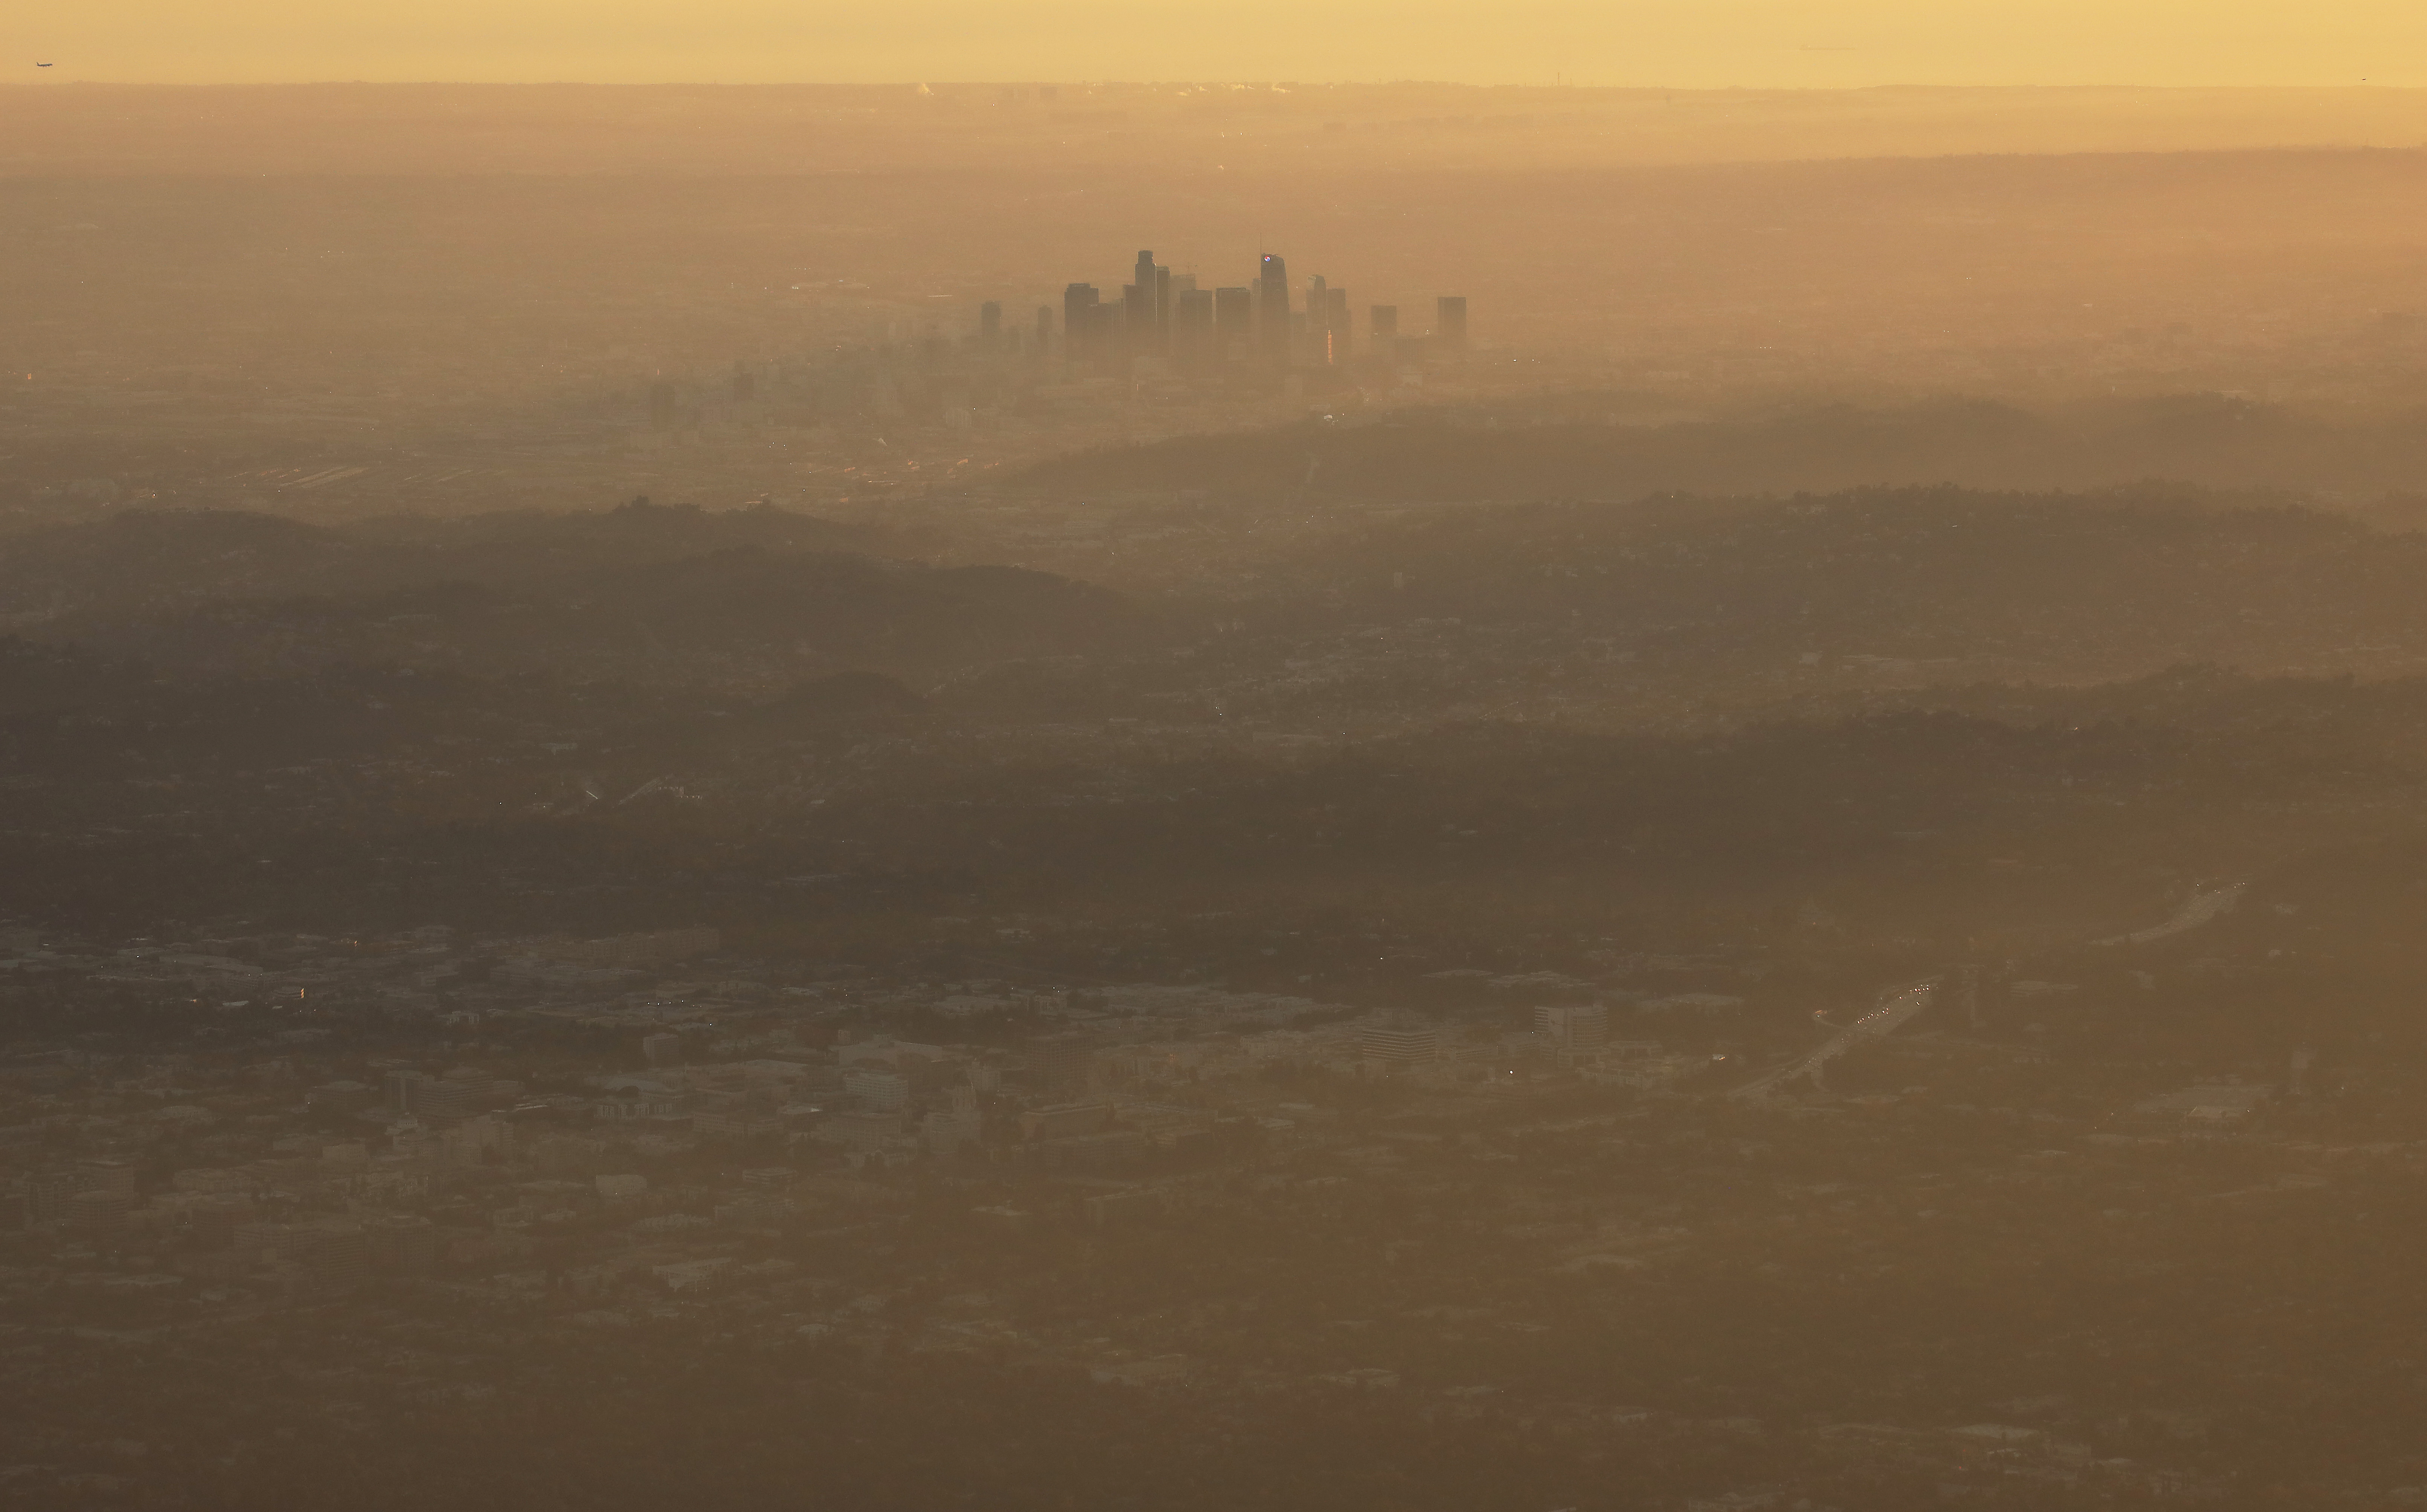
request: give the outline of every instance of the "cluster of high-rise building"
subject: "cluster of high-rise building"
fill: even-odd
[[[1263,253],[1256,278],[1244,285],[1200,288],[1197,277],[1157,263],[1150,250],[1138,252],[1133,277],[1113,300],[1092,284],[1074,283],[1066,287],[1059,317],[1062,357],[1073,366],[1121,369],[1149,358],[1182,371],[1201,371],[1240,365],[1272,370],[1341,366],[1359,355],[1395,363],[1464,353],[1467,340],[1467,301],[1461,295],[1438,298],[1432,330],[1426,333],[1402,333],[1397,305],[1370,306],[1365,341],[1360,350],[1348,290],[1312,277],[1300,301],[1292,288],[1284,257]],[[980,345],[994,348],[1003,341],[1001,306],[991,301],[981,308]],[[1051,348],[1056,314],[1045,305],[1036,310],[1034,342],[1041,351]]]
[[[1396,304],[1369,305],[1360,335],[1348,292],[1317,275],[1294,290],[1283,256],[1266,252],[1252,282],[1210,289],[1140,251],[1132,278],[1111,299],[1093,284],[1067,285],[1059,309],[1040,302],[1028,319],[1010,317],[999,300],[981,303],[973,328],[929,313],[887,323],[882,340],[772,360],[736,362],[728,378],[655,379],[642,390],[649,432],[698,431],[720,423],[814,427],[928,423],[964,431],[1005,415],[1047,416],[1070,397],[1051,392],[1067,380],[1138,380],[1140,392],[1171,401],[1220,394],[1242,398],[1353,384],[1390,387],[1399,370],[1460,360],[1468,350],[1467,300],[1455,295],[1436,299],[1430,330],[1407,330]]]

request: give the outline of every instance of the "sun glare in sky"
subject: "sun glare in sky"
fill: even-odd
[[[383,80],[705,82],[1093,79],[1441,80],[1484,83],[1783,87],[1896,84],[2409,85],[2427,83],[2427,8],[2409,0],[2239,4],[2208,0],[1438,0],[1141,6],[1106,0],[374,0],[339,6],[321,0],[100,0],[23,8],[11,26],[18,82]]]

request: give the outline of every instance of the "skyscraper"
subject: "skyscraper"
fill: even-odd
[[[1095,355],[1092,340],[1099,293],[1092,285],[1074,283],[1067,286],[1064,297],[1063,320],[1066,360],[1075,364],[1091,360]]]
[[[1131,356],[1150,354],[1155,349],[1155,285],[1151,268],[1148,268],[1143,282],[1124,285],[1122,308],[1122,343],[1125,354]]]
[[[1141,250],[1137,254],[1134,274],[1135,294],[1125,299],[1125,346],[1132,355],[1150,354],[1164,350],[1163,334],[1167,325],[1168,296],[1167,291],[1168,269],[1156,266],[1151,250]]]
[[[1441,349],[1453,354],[1463,354],[1467,348],[1467,299],[1461,296],[1442,296],[1437,301],[1437,317],[1435,326],[1435,344]]]
[[[1258,294],[1259,336],[1264,357],[1271,366],[1286,366],[1290,361],[1291,319],[1291,301],[1285,260],[1278,254],[1266,253],[1262,256]]]
[[[1086,345],[1091,360],[1099,365],[1118,362],[1122,356],[1124,306],[1118,303],[1101,302],[1088,309],[1089,330]]]
[[[1326,286],[1320,310],[1310,300],[1309,325],[1315,334],[1316,351],[1321,361],[1328,365],[1343,363],[1348,359],[1353,336],[1347,289]]]
[[[992,351],[1001,345],[1002,310],[1000,301],[988,301],[981,304],[979,340],[982,350]]]
[[[1215,328],[1215,299],[1213,292],[1191,288],[1175,293],[1169,333],[1168,350],[1174,362],[1183,366],[1197,366],[1219,356]]]
[[[1215,353],[1221,360],[1228,361],[1235,357],[1244,358],[1253,338],[1253,297],[1250,288],[1244,286],[1225,286],[1213,290]]]

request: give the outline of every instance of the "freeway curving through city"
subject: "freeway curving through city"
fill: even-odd
[[[1891,1033],[1930,1004],[1943,978],[1932,977],[1886,993],[1870,1012],[1838,1031],[1808,1054],[1765,1073],[1728,1093],[1731,1097],[1757,1101],[1783,1085],[1809,1077],[1816,1083],[1826,1064],[1858,1044]],[[2099,946],[2141,944],[2201,928],[2235,907],[2248,884],[2236,882],[2198,888],[2163,922],[2144,929],[2094,941]],[[1828,1026],[1828,1019],[1816,1013],[1815,1019]]]
[[[1827,1063],[1861,1042],[1888,1035],[1929,1005],[1941,979],[1932,977],[1886,994],[1875,1008],[1840,1030],[1809,1054],[1768,1072],[1730,1092],[1732,1097],[1757,1101],[1781,1085],[1807,1076],[1816,1079]]]
[[[2138,944],[2167,937],[2204,926],[2233,907],[2238,902],[2248,884],[2230,883],[2194,891],[2167,920],[2149,928],[2095,941],[2100,946]]]

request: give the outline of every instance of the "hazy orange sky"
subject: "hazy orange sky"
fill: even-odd
[[[350,79],[501,81],[1339,80],[1437,79],[1477,82],[1762,87],[1888,84],[2427,84],[2427,4],[2419,0],[1232,0],[1152,4],[1125,0],[22,0],[0,28],[11,56],[0,78],[48,85],[76,80],[230,82]]]

